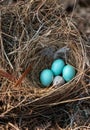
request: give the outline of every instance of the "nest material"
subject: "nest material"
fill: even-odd
[[[16,82],[10,81],[3,77],[1,85],[0,95],[4,94],[4,100],[5,106],[2,111],[2,115],[8,113],[8,108],[10,112],[14,108],[21,106],[25,107],[28,105],[32,106],[36,106],[52,105],[59,104],[61,100],[67,99],[69,95],[73,94],[76,88],[82,79],[84,74],[86,54],[85,52],[84,41],[81,36],[73,20],[73,17],[68,16],[63,8],[63,6],[57,1],[50,2],[49,0],[42,1],[39,0],[35,1],[29,1],[25,3],[19,3],[13,6],[13,5],[5,7],[1,7],[1,35],[0,33],[1,39],[1,48],[0,65],[2,69],[13,75],[18,80],[27,69],[30,65],[31,68],[17,85],[15,88]],[[42,88],[39,79],[39,75],[41,71],[45,68],[50,68],[51,65],[54,59],[59,58],[57,57],[64,58],[65,62],[71,64],[76,68],[77,72],[75,78],[71,81],[67,83],[62,86],[53,87],[51,86],[47,88]],[[63,52],[63,48],[65,48],[64,50]],[[8,106],[7,102],[8,100]]]

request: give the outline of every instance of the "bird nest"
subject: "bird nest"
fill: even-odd
[[[85,68],[85,59],[86,57],[85,52],[84,41],[82,38],[80,33],[77,28],[76,23],[74,23],[73,18],[75,16],[69,16],[65,11],[62,5],[57,1],[50,2],[49,0],[43,1],[37,0],[39,1],[30,1],[25,3],[21,2],[17,4],[3,7],[1,7],[1,18],[0,26],[1,30],[0,37],[1,42],[0,47],[0,51],[1,55],[0,56],[1,78],[0,96],[3,97],[3,101],[4,105],[5,105],[1,111],[2,115],[6,114],[13,109],[20,106],[24,107],[28,106],[28,105],[32,107],[37,105],[37,107],[48,105],[53,105],[58,104],[69,97],[72,94],[76,94],[75,92],[78,88],[78,86],[83,77],[83,73]],[[65,62],[74,66],[77,71],[75,78],[61,86],[60,85],[56,86],[51,86],[46,88],[42,88],[39,80],[39,76],[41,71],[46,68],[50,68],[53,61],[58,58],[61,58],[65,60]],[[78,89],[80,90],[81,85]]]

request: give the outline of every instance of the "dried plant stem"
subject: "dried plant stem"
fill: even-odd
[[[1,69],[0,70],[0,76],[4,77],[9,80],[13,82],[15,81],[15,77]]]
[[[20,129],[11,123],[9,121],[8,125],[10,126],[15,130],[20,130]]]
[[[24,79],[31,69],[32,68],[31,65],[28,67],[27,68],[21,76],[16,82],[14,86],[15,87],[16,87],[21,84],[22,80]]]

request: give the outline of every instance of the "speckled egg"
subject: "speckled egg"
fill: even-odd
[[[52,64],[51,69],[55,76],[60,75],[62,72],[64,65],[65,67],[65,62],[61,59],[56,59]]]
[[[40,81],[42,85],[43,86],[47,87],[50,86],[51,82],[52,83],[54,76],[53,77],[53,72],[49,69],[44,69],[40,74]]]
[[[56,76],[53,80],[53,86],[58,85],[63,85],[65,82],[66,81],[62,78],[64,77],[58,76]]]
[[[65,81],[67,82],[71,80],[75,77],[76,71],[73,66],[72,66],[68,64],[69,65],[66,65],[63,69],[63,70],[62,74]]]

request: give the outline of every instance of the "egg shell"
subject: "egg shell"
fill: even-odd
[[[72,66],[68,64],[69,65],[66,65],[63,69],[63,70],[62,74],[65,81],[67,82],[71,80],[75,77],[76,71],[73,66]]]
[[[49,69],[44,69],[40,74],[40,81],[42,85],[46,87],[50,86],[51,82],[52,83],[54,76],[53,77],[53,72]]]
[[[53,86],[58,85],[63,85],[65,82],[64,78],[60,76],[56,76],[53,80]]]
[[[51,69],[53,72],[55,76],[60,75],[62,72],[64,65],[65,67],[65,62],[61,59],[56,59],[52,64]]]

